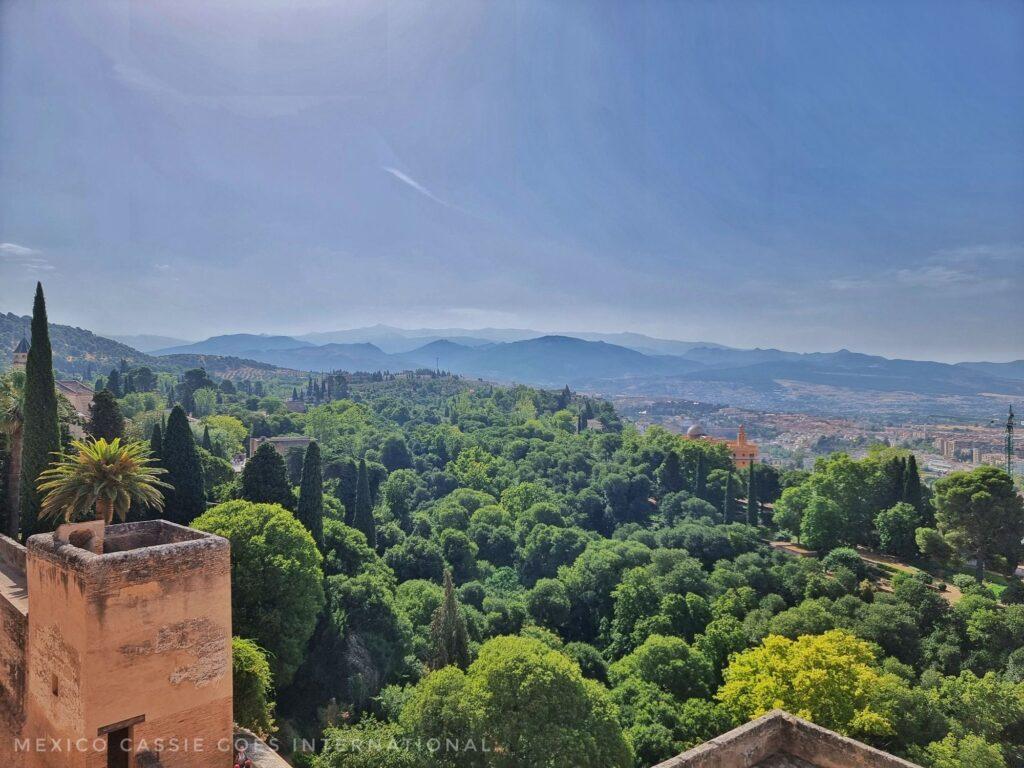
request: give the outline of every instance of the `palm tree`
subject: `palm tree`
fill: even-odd
[[[0,506],[6,506],[6,533],[13,538],[17,538],[20,526],[20,492],[21,458],[25,375],[24,371],[12,371],[0,378],[0,431],[3,435],[8,455],[6,484],[6,499],[0,499]]]
[[[95,518],[104,520],[107,525],[111,524],[115,513],[124,521],[133,502],[137,502],[148,508],[163,509],[164,501],[160,488],[172,488],[158,477],[167,471],[151,465],[154,460],[145,444],[138,442],[122,442],[118,437],[109,442],[102,438],[96,440],[75,441],[71,444],[78,451],[74,455],[60,454],[57,461],[40,474],[38,490],[46,493],[42,503],[41,517],[63,517],[66,522],[87,516],[95,509]]]

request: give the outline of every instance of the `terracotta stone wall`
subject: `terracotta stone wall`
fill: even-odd
[[[94,738],[107,726],[131,720],[136,747],[157,754],[161,768],[203,768],[230,765],[232,724],[230,569],[228,541],[156,521],[107,528],[107,542],[113,550],[98,555],[58,542],[47,533],[29,541],[28,574],[30,599],[27,736],[49,735]],[[73,755],[29,754],[26,768],[101,768],[106,765],[106,753],[91,748]]]

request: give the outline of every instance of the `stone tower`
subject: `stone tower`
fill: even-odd
[[[18,345],[14,350],[12,354],[12,369],[23,371],[26,369],[29,346],[27,339],[23,337]]]
[[[230,573],[229,543],[225,539],[160,520],[103,527],[102,520],[63,526],[55,533],[31,536],[26,547],[27,636],[23,678],[21,739],[30,747],[16,755],[17,763],[27,768],[222,768],[231,764],[232,700]]]

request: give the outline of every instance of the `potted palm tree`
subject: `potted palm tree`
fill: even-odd
[[[148,508],[162,510],[165,503],[160,489],[172,487],[158,478],[167,470],[151,465],[154,460],[145,444],[138,442],[122,442],[118,437],[109,442],[101,438],[72,442],[76,454],[59,454],[58,460],[40,474],[38,487],[45,495],[42,503],[41,517],[62,518],[67,522],[92,516],[110,526],[115,514],[124,521],[133,502]]]

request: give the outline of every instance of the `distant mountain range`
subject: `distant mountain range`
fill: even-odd
[[[475,378],[548,387],[569,386],[610,396],[666,397],[724,403],[764,409],[778,408],[845,413],[993,413],[1024,394],[1024,360],[1002,363],[982,362],[946,363],[892,359],[842,350],[826,353],[798,353],[775,349],[737,349],[709,343],[666,340],[633,333],[611,334],[584,333],[547,335],[525,329],[402,329],[384,325],[296,337],[280,335],[236,334],[217,336],[199,342],[169,345],[145,352],[79,328],[51,324],[56,366],[59,371],[86,376],[103,374],[122,359],[171,371],[201,365],[218,375],[263,377],[301,371],[366,371],[435,368]],[[28,318],[0,314],[0,344],[12,350],[28,325]],[[131,336],[147,347],[161,337]]]
[[[176,346],[191,344],[188,340],[165,336],[146,334],[136,335],[107,335],[108,338],[145,353]]]
[[[955,364],[893,359],[842,350],[830,353],[797,353],[774,349],[738,349],[708,343],[665,340],[637,334],[574,334],[540,335],[524,329],[430,329],[408,330],[379,325],[371,327],[295,337],[242,334],[213,337],[202,342],[161,350],[156,353],[232,354],[288,368],[315,371],[344,370],[399,370],[423,367],[438,368],[469,376],[547,386],[569,385],[610,391],[627,381],[633,390],[647,382],[662,390],[676,380],[689,386],[696,382],[741,386],[763,391],[778,387],[781,382],[863,391],[896,392],[951,396],[993,394],[1011,396],[1024,395],[1024,361],[1005,363],[976,362]]]
[[[455,328],[436,328],[406,329],[380,324],[368,327],[296,336],[298,340],[320,345],[332,343],[370,343],[391,354],[411,351],[435,341],[445,340],[471,347],[480,346],[489,343],[504,343],[530,340],[545,336],[564,336],[590,341],[601,341],[625,347],[646,354],[681,354],[697,347],[726,348],[710,342],[693,342],[661,339],[634,333],[557,332],[551,333],[528,329],[512,329],[490,328],[475,329]]]

